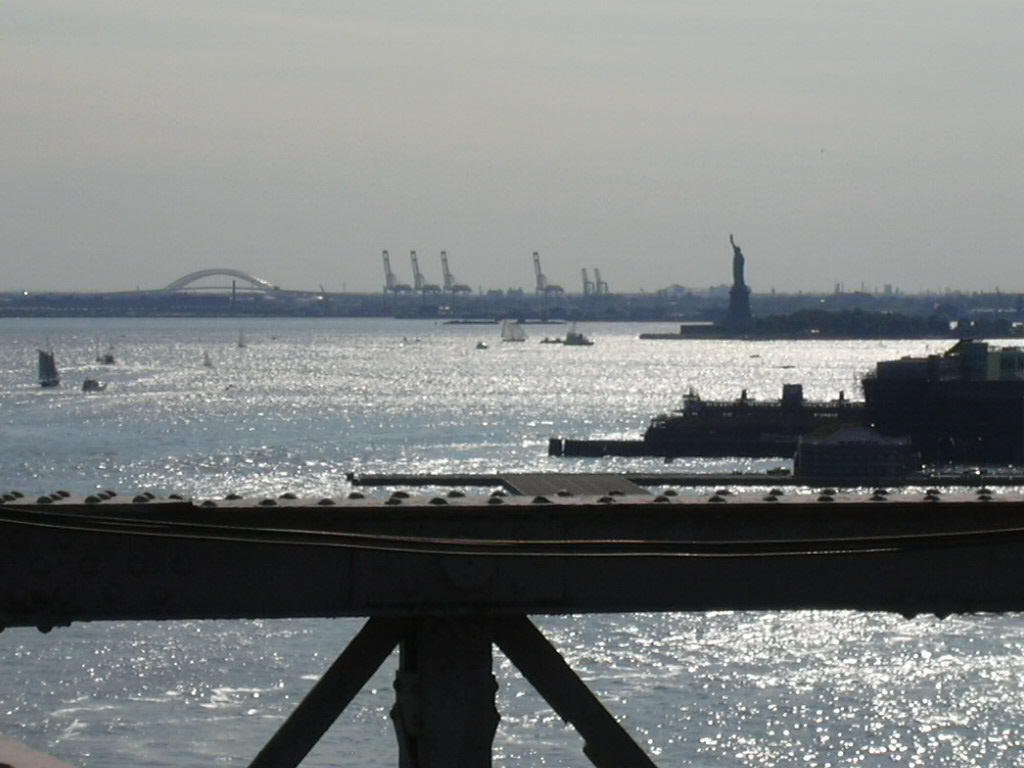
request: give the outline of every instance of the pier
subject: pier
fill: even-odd
[[[394,719],[402,768],[489,767],[496,722],[491,650],[499,647],[560,716],[575,726],[593,765],[634,767],[654,765],[537,629],[529,615],[596,612],[829,609],[893,611],[906,615],[1024,610],[1024,495],[987,486],[964,491],[874,489],[862,492],[782,488],[744,492],[724,488],[684,496],[659,484],[653,493],[632,477],[523,476],[557,490],[551,494],[452,491],[434,495],[394,491],[373,499],[356,492],[343,497],[181,499],[105,492],[79,498],[61,491],[35,498],[5,494],[0,509],[0,627],[33,626],[45,631],[74,622],[117,620],[225,619],[364,616],[367,623],[250,764],[259,768],[297,765],[391,651],[399,648]]]

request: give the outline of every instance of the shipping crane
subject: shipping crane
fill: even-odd
[[[401,284],[397,282],[394,274],[391,269],[388,250],[383,250],[383,261],[385,276],[385,281],[384,292],[396,294],[399,293],[409,293],[413,289],[407,284]]]
[[[608,295],[609,291],[607,282],[603,281],[598,268],[594,268],[595,282],[595,291],[597,295]]]
[[[533,260],[536,279],[536,293],[548,295],[553,293],[564,294],[564,289],[559,285],[549,284],[541,269],[539,253],[535,251],[533,254]]]
[[[438,285],[426,283],[425,279],[419,269],[416,251],[410,251],[414,282],[414,290],[418,291],[424,294],[431,293],[440,293],[441,289]]]
[[[581,268],[582,275],[583,291],[583,295],[586,296],[592,295],[595,291],[595,284],[589,280],[588,274],[586,268]]]
[[[470,286],[456,283],[454,277],[449,269],[446,251],[441,251],[440,257],[441,261],[443,276],[443,286],[444,290],[453,294],[457,294],[461,293],[466,294],[473,292]]]

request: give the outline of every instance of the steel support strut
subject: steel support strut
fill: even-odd
[[[395,647],[400,646],[400,663],[395,682],[396,702],[391,712],[399,746],[399,768],[490,768],[492,761],[493,738],[499,719],[495,706],[496,683],[492,670],[492,643],[496,644],[561,717],[575,727],[585,741],[584,752],[596,768],[654,768],[654,763],[622,728],[526,616],[496,617],[443,617],[396,619],[371,618],[253,761],[249,768],[296,768]]]
[[[399,619],[370,618],[360,631],[250,764],[250,768],[296,768],[397,645],[405,633],[407,622]]]
[[[584,752],[593,764],[599,768],[655,768],[654,764],[644,751],[637,745],[570,667],[565,660],[526,616],[491,619],[491,625],[494,641],[510,660],[562,718],[573,725],[585,741]]]

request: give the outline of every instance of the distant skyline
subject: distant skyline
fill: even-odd
[[[237,268],[284,287],[378,292],[383,284],[381,250],[388,249],[400,280],[412,282],[408,251],[415,250],[429,282],[441,283],[440,250],[446,250],[456,279],[475,288],[534,288],[531,252],[539,251],[547,279],[577,293],[581,268],[599,269],[613,292],[654,291],[674,283],[698,289],[730,282],[731,233],[746,255],[746,281],[755,293],[894,287],[908,293],[953,289],[1024,292],[1020,253],[1024,237],[1024,58],[1018,52],[1024,4],[1001,0],[968,3],[796,2],[593,2],[480,4],[457,0],[427,6],[402,0],[345,3],[181,2],[10,0],[0,4],[0,147],[0,225],[3,271],[0,290],[118,290],[160,287],[191,271],[212,267]]]

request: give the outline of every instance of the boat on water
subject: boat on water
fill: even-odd
[[[886,438],[906,438],[923,461],[935,464],[971,462],[997,464],[1024,462],[1024,348],[991,346],[982,341],[962,340],[943,353],[881,362],[862,379],[864,401],[848,401],[842,392],[837,400],[823,402],[805,401],[801,384],[784,384],[781,400],[757,401],[744,391],[733,401],[706,401],[692,389],[684,396],[682,409],[654,417],[640,440],[579,440],[554,438],[549,441],[550,456],[659,456],[668,458],[690,456],[794,457],[800,437],[822,437],[847,427],[865,427]]]
[[[91,378],[86,378],[83,382],[82,387],[82,391],[87,393],[104,391],[107,387],[106,383],[100,382],[99,380]]]
[[[569,346],[592,346],[594,342],[581,332],[577,331],[575,322],[573,324],[571,329],[566,335],[563,344]]]
[[[526,342],[526,335],[524,329],[520,324],[506,319],[502,324],[501,331],[501,342]]]
[[[483,341],[478,341],[475,348],[479,350],[488,349],[488,345]]]
[[[116,364],[116,359],[113,347],[111,344],[106,350],[101,352],[97,345],[97,350],[95,360],[97,363],[105,365],[112,365]]]
[[[54,353],[49,349],[38,349],[38,374],[39,382],[41,387],[55,387],[60,385],[60,376],[55,362]]]

